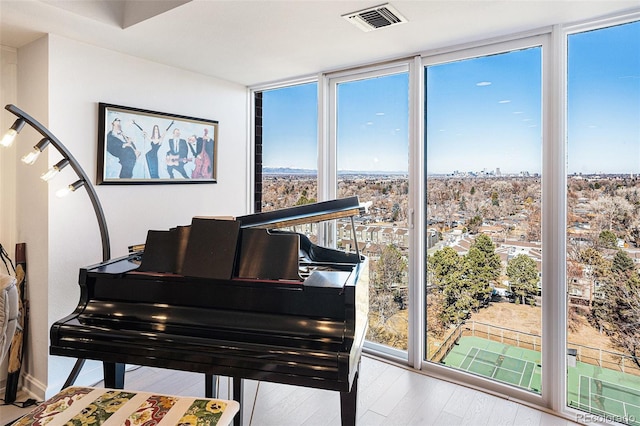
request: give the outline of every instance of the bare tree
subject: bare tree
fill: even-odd
[[[601,230],[607,230],[612,231],[624,229],[624,225],[631,216],[634,209],[630,202],[620,196],[614,196],[612,197],[602,197],[590,202],[593,211],[597,213],[596,220]]]

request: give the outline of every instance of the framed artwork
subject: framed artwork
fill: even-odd
[[[183,183],[216,183],[218,132],[218,121],[184,116],[103,103],[99,103],[99,115],[97,184],[160,184]]]

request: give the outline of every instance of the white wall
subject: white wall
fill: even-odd
[[[15,201],[16,197],[15,178],[15,145],[7,149],[0,149],[0,242],[13,260],[15,249],[15,228],[16,214]],[[16,102],[17,82],[17,49],[0,46],[0,105],[2,109],[0,113],[0,138],[14,122],[15,116],[4,109],[4,105]],[[0,363],[0,391],[3,396],[7,371],[7,359]],[[5,274],[4,264],[0,263],[0,273]]]
[[[49,227],[47,218],[48,206],[46,185],[42,185],[37,171],[45,170],[47,164],[36,164],[33,171],[18,160],[35,145],[40,138],[36,131],[26,125],[14,142],[16,152],[15,165],[16,199],[16,241],[26,243],[27,278],[26,282],[30,316],[27,321],[25,336],[27,343],[22,366],[22,371],[26,386],[36,395],[41,395],[46,383],[47,365],[46,366],[47,338],[46,330],[48,266],[48,231]],[[33,115],[42,118],[42,123],[47,124],[47,67],[48,53],[46,39],[39,39],[18,52],[17,103]]]
[[[112,257],[126,255],[128,245],[144,242],[148,229],[163,229],[188,224],[194,215],[240,215],[248,212],[247,197],[247,92],[245,87],[186,71],[142,60],[53,35],[49,36],[19,50],[18,106],[45,125],[72,153],[92,180],[96,175],[98,116],[98,103],[102,102],[219,121],[217,184],[115,185],[96,186],[96,190],[104,209],[110,233]],[[32,377],[31,386],[38,388],[42,382],[48,396],[59,391],[75,360],[68,358],[48,356],[48,334],[51,324],[72,312],[79,299],[78,272],[80,267],[98,263],[102,258],[99,232],[95,215],[85,191],[80,190],[63,199],[55,198],[55,191],[77,179],[71,168],[67,167],[35,201],[26,201],[22,212],[29,218],[27,203],[44,211],[42,219],[48,226],[48,230],[37,230],[39,243],[28,244],[29,278],[32,292],[37,290],[36,312],[32,309],[33,330],[28,371]],[[48,148],[48,165],[41,159],[29,173],[18,173],[18,190],[31,200],[33,187],[47,187],[36,177],[60,159],[54,149]],[[88,363],[76,384],[88,384],[101,378],[101,368],[95,363]],[[21,135],[19,157],[38,141]],[[36,238],[36,229],[22,229],[27,223],[18,219],[19,233],[30,239]],[[27,226],[39,228],[30,219]],[[38,395],[43,389],[32,389]]]

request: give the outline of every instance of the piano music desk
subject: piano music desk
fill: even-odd
[[[173,396],[153,393],[103,388],[81,387],[70,387],[63,390],[37,407],[17,421],[11,426],[48,425],[46,426],[73,425],[77,426],[112,425],[116,426],[125,425],[129,426],[142,425],[173,426],[177,425],[210,426],[216,425],[225,426],[231,424],[235,415],[239,410],[239,402],[219,399]]]

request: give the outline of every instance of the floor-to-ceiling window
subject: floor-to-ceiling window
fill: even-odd
[[[317,201],[317,164],[318,142],[317,110],[318,100],[316,82],[300,84],[254,92],[255,112],[254,116],[255,126],[255,185],[256,211],[268,211]]]
[[[544,285],[542,281],[541,197],[542,145],[542,47],[534,46],[430,65],[425,68],[427,215],[426,219],[427,271],[426,294],[427,328],[425,356],[427,360],[537,393],[541,392],[542,310],[541,295]]]
[[[353,221],[339,220],[327,228],[332,237],[320,235],[325,229],[309,225],[302,231],[314,240],[318,238],[327,245],[350,251],[358,250],[369,258],[371,284],[368,341],[405,358],[408,341],[408,279],[409,253],[408,204],[409,189],[408,176],[408,125],[409,89],[407,65],[372,71],[364,75],[331,78],[334,128],[321,152],[332,152],[332,160],[318,162],[317,111],[317,83],[309,83],[254,92],[256,131],[256,179],[256,210],[265,211],[334,198],[358,196],[361,203],[368,205],[368,212]]]
[[[336,173],[327,180],[334,187],[328,192],[340,198],[358,195],[360,202],[369,204],[368,213],[356,219],[354,231],[351,222],[336,223],[337,247],[346,247],[353,243],[351,232],[356,233],[360,251],[369,258],[370,274],[368,343],[378,344],[380,349],[389,348],[406,352],[408,344],[408,296],[409,238],[408,215],[409,190],[408,169],[409,75],[406,65],[354,76],[331,78],[331,105],[336,106],[330,120],[335,120],[330,145],[336,148]]]
[[[568,367],[567,376],[567,405],[589,413],[577,417],[585,421],[604,420],[639,425],[640,421],[640,182],[638,175],[640,171],[640,21],[569,34],[567,41],[567,137],[568,141],[567,182],[567,272],[568,294],[567,331]]]
[[[381,64],[379,71],[347,70],[320,78],[317,200],[355,195],[372,204],[368,215],[356,221],[357,240],[372,262],[372,288],[372,298],[368,349],[413,352],[417,346],[424,353],[425,369],[560,410],[583,421],[610,421],[639,425],[638,329],[640,242],[640,36],[637,22],[570,32],[556,28],[538,35],[422,57],[425,90],[419,90],[408,66]],[[410,242],[420,225],[410,221],[413,189],[425,186],[424,255],[417,255]],[[349,222],[331,227],[327,241],[348,250],[354,249]],[[408,176],[406,165],[414,160],[416,141],[424,152],[424,172]],[[424,120],[408,121],[417,105],[408,101],[413,97],[424,101]],[[422,300],[406,299],[406,288],[414,289],[424,285]],[[411,266],[419,264],[426,282],[416,284]],[[421,330],[420,322],[427,331],[407,339],[407,324]],[[563,69],[558,63],[567,60],[567,76],[549,71]],[[421,142],[406,135],[425,133]],[[424,318],[407,315],[424,310]],[[558,53],[566,42],[567,57]],[[286,155],[295,157],[299,154],[292,148]]]

